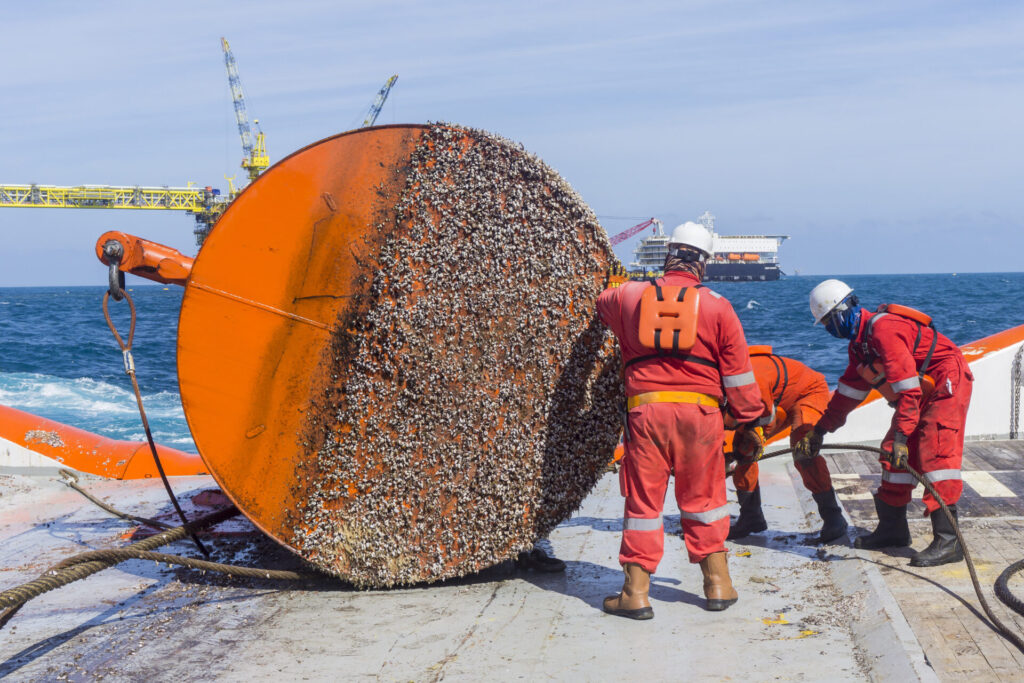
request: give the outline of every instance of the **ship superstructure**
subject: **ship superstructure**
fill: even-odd
[[[712,233],[714,253],[708,263],[705,279],[721,281],[759,281],[778,280],[781,273],[778,260],[778,248],[788,235],[747,235],[727,236],[718,234],[715,230],[715,217],[707,211],[697,219]],[[669,236],[665,234],[660,222],[655,222],[655,234],[642,240],[634,251],[634,261],[629,264],[629,270],[633,273],[649,275],[660,274],[668,251]]]

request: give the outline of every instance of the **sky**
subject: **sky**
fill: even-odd
[[[227,186],[225,175],[245,178],[219,38],[227,37],[237,60],[250,118],[259,118],[272,161],[324,137],[359,126],[380,85],[394,72],[400,76],[377,123],[449,121],[488,130],[522,143],[570,181],[612,235],[653,216],[669,228],[711,210],[721,234],[787,234],[779,256],[784,272],[807,274],[1018,271],[1024,251],[1024,144],[1020,123],[1024,109],[1024,6],[1010,2],[832,2],[823,0],[704,2],[345,2],[147,3],[20,2],[5,9],[0,31],[0,57],[6,66],[0,105],[0,183]],[[102,285],[106,273],[92,251],[99,234],[120,229],[195,254],[192,217],[180,212],[0,208],[0,286]],[[626,261],[643,233],[616,249]]]

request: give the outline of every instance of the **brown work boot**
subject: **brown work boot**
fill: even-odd
[[[652,619],[654,615],[648,599],[650,580],[650,574],[639,565],[634,563],[627,563],[622,566],[626,577],[621,594],[606,597],[603,606],[604,611],[611,614],[638,620]]]
[[[704,592],[707,599],[706,610],[711,611],[721,611],[726,609],[738,600],[738,595],[732,584],[727,565],[727,556],[725,550],[708,555],[700,563],[704,581]]]

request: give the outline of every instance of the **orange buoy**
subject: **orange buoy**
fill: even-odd
[[[330,138],[298,151],[263,173],[226,210],[191,266],[180,313],[177,355],[182,402],[193,437],[211,473],[234,503],[263,531],[324,570],[366,587],[408,584],[467,574],[516,555],[571,514],[603,472],[618,440],[622,392],[611,336],[595,319],[595,301],[614,256],[592,212],[557,174],[517,146],[487,134],[451,125],[369,127]]]

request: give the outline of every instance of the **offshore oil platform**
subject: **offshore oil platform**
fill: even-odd
[[[62,186],[39,184],[0,184],[0,207],[21,208],[117,209],[181,211],[193,216],[195,221],[194,232],[197,246],[201,246],[212,227],[245,186],[257,178],[270,165],[265,136],[256,118],[250,124],[244,94],[235,58],[227,40],[222,37],[221,43],[237,125],[244,154],[240,165],[248,178],[240,187],[234,187],[233,178],[229,178],[227,195],[210,185],[198,187],[191,183],[183,187],[135,185],[131,186],[94,185]],[[398,76],[389,77],[375,97],[361,125],[365,128],[374,124]]]

